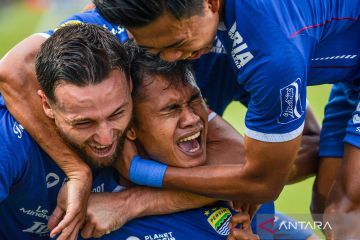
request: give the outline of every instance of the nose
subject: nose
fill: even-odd
[[[94,136],[94,141],[99,144],[105,146],[111,145],[113,143],[114,137],[114,132],[110,125],[106,123],[100,123],[95,135]]]
[[[195,114],[191,108],[187,107],[183,109],[180,121],[180,126],[181,128],[185,128],[197,126],[200,122],[200,117],[196,114]]]
[[[166,61],[173,62],[173,61],[182,60],[184,57],[185,56],[183,51],[176,49],[165,49],[160,52],[160,58]]]

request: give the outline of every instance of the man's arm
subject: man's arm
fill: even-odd
[[[56,230],[57,232],[69,225],[68,231],[71,231],[82,219],[86,211],[85,207],[90,191],[92,178],[90,170],[86,164],[71,150],[67,146],[58,135],[53,122],[44,114],[40,99],[37,95],[37,90],[40,88],[35,75],[35,60],[41,44],[46,40],[42,35],[32,35],[20,43],[9,52],[0,63],[0,89],[8,108],[11,113],[44,150],[49,154],[66,174],[69,178],[69,195],[67,211],[66,215]]]
[[[187,169],[168,167],[163,183],[165,188],[179,189],[197,193],[207,196],[230,200],[233,199],[248,203],[261,203],[276,199],[285,184],[298,148],[301,140],[301,135],[295,139],[284,143],[267,143],[245,137],[245,162],[242,166],[238,164],[218,165],[204,166]],[[227,142],[223,141],[223,147],[219,147],[222,151],[207,153],[214,158],[222,158],[224,157],[235,158],[239,157],[230,152],[233,146],[233,141]],[[224,149],[230,149],[225,151]]]
[[[208,163],[215,166],[206,166],[189,169],[183,169],[168,167],[164,180],[164,187],[186,190],[209,196],[214,196],[225,199],[238,199],[242,201],[253,202],[261,202],[274,199],[280,192],[287,178],[287,183],[292,183],[303,179],[316,173],[318,161],[317,157],[320,128],[310,107],[308,107],[301,147],[295,161],[293,161],[295,154],[286,154],[286,152],[296,151],[298,145],[300,141],[300,137],[292,141],[281,143],[266,143],[247,138],[244,145],[242,136],[234,129],[222,119],[219,116],[209,123],[208,140]],[[265,156],[260,158],[254,157],[257,155]],[[253,150],[248,150],[250,145]],[[268,152],[267,156],[264,154]]]
[[[327,233],[327,237],[333,237],[331,239],[358,239],[360,235],[359,223],[358,222],[360,214],[360,177],[358,173],[360,168],[360,150],[354,146],[349,144],[345,144],[344,158],[342,160],[341,166],[332,188],[330,191],[327,202],[327,206],[325,210],[325,222],[328,220],[332,228],[332,232],[329,228],[326,229]]]
[[[283,155],[284,149],[290,150],[289,147],[283,147],[282,143],[266,143],[254,140],[255,144],[259,144],[264,150],[264,146],[272,154],[277,152],[282,158],[274,156],[271,160],[263,158],[257,160],[250,163],[246,154],[246,143],[240,134],[221,118],[217,116],[209,124],[207,144],[207,162],[208,166],[202,166],[191,168],[177,168],[168,166],[163,182],[165,188],[188,191],[210,197],[228,200],[239,200],[244,203],[261,203],[275,198],[280,192],[290,173],[296,153],[298,145],[300,142],[300,135],[295,141],[285,142],[285,144],[289,144],[295,152],[292,157],[287,157]],[[310,143],[317,143],[319,135],[319,129],[311,126],[318,126],[314,117],[310,117],[309,120],[315,121],[315,125],[311,123],[309,129],[305,131],[311,137],[303,139],[302,144],[311,147],[310,152],[303,148],[301,156],[297,161],[297,166],[293,167],[294,172],[292,179],[298,179],[316,171],[316,164],[312,164],[317,160],[316,152],[317,146]],[[124,176],[128,176],[129,162],[134,153],[125,156],[126,161],[124,161],[125,167],[118,167],[119,171],[123,173]],[[256,152],[262,154],[265,152],[259,148],[255,147]],[[305,161],[307,166],[303,167]],[[301,165],[301,172],[299,169]]]
[[[319,160],[318,156],[320,136],[320,125],[316,119],[311,107],[308,105],[307,109],[304,129],[300,148],[290,173],[287,184],[291,184],[299,182],[309,177],[316,175],[318,171]]]
[[[107,233],[118,229],[131,220],[145,216],[168,214],[204,206],[215,202],[216,200],[185,192],[175,191],[171,190],[155,189],[144,187],[132,187],[121,192],[103,193],[95,193],[91,194],[87,211],[87,219],[81,233],[84,238],[95,237],[100,237]],[[64,185],[58,197],[58,206],[64,211],[66,196],[66,185]],[[49,227],[52,227],[56,219],[52,216],[49,220]]]

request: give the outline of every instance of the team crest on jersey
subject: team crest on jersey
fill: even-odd
[[[80,24],[84,24],[84,23],[78,20],[70,20],[62,24],[58,27],[55,29],[53,30],[56,31],[61,28],[67,26]]]
[[[294,82],[280,90],[281,112],[281,113],[278,119],[278,122],[282,124],[286,124],[296,120],[300,118],[303,114],[304,112],[303,108],[301,104],[300,90],[301,86],[301,79],[297,78]]]
[[[207,221],[213,228],[218,234],[226,236],[230,234],[229,223],[232,216],[232,215],[231,211],[227,208],[220,207],[222,208],[214,208],[210,210],[204,211],[204,215],[208,217]]]

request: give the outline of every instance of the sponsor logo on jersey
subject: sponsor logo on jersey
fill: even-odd
[[[239,69],[244,66],[251,60],[252,60],[254,56],[253,55],[248,49],[248,47],[243,38],[237,30],[237,24],[235,21],[228,33],[229,37],[233,40],[233,44],[231,54],[236,66]]]
[[[22,230],[22,232],[31,233],[39,235],[39,237],[43,237],[48,236],[50,231],[47,225],[47,223],[39,222],[33,222],[32,226],[29,227],[29,228]]]
[[[92,192],[97,192],[97,193],[101,192],[105,192],[104,191],[105,184],[103,183],[95,187],[93,187]]]
[[[210,52],[215,53],[222,54],[226,54],[226,51],[223,45],[219,39],[217,38],[219,37],[216,37],[213,44],[212,48],[211,48]]]
[[[278,122],[282,124],[286,124],[296,120],[300,118],[303,114],[304,112],[303,108],[301,104],[300,90],[301,84],[301,79],[299,78],[294,81],[294,82],[280,90],[281,112],[281,113],[278,119]]]
[[[219,208],[214,208],[210,210],[204,211],[204,215],[208,217],[207,220],[208,222],[218,234],[226,236],[230,234],[229,223],[232,216],[231,212],[228,208],[224,208],[223,207]]]
[[[161,233],[153,234],[145,236],[144,235],[144,240],[175,240],[177,239],[173,236],[172,232],[164,232],[166,233]]]
[[[48,173],[46,176],[47,189],[48,188],[50,188],[55,186],[59,183],[60,179],[58,175],[54,173]]]
[[[23,126],[16,122],[15,122],[13,126],[13,133],[20,139],[22,138],[24,130]]]
[[[359,114],[355,114],[353,117],[353,123],[356,124],[360,124],[360,115]]]
[[[114,27],[110,28],[105,24],[104,23],[102,27],[106,29],[112,33],[114,35],[118,35],[124,32],[125,32],[125,28],[123,28],[119,26],[118,25],[115,29]]]
[[[48,212],[49,214],[49,211],[41,206],[38,206],[36,210],[30,209],[26,209],[23,207],[19,209],[20,212],[29,216],[32,216],[40,218],[47,220],[49,219]]]
[[[133,236],[129,236],[129,237],[125,239],[127,240],[142,240],[140,238]]]

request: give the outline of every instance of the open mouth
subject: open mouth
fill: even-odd
[[[90,148],[93,153],[98,157],[106,157],[111,156],[114,151],[114,147],[115,145],[113,142],[113,144],[105,146],[103,145],[89,145]]]
[[[189,136],[182,138],[177,142],[177,146],[185,153],[190,154],[194,154],[200,151],[201,151],[201,132],[199,131]]]

